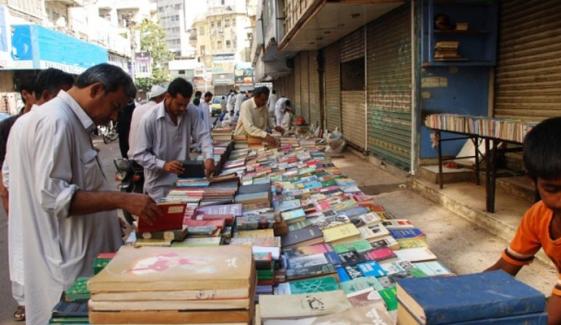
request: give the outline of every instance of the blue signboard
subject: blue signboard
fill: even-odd
[[[50,66],[59,67],[70,72],[76,72],[83,70],[100,63],[104,63],[108,61],[108,53],[106,49],[100,46],[83,41],[63,33],[51,30],[41,26],[35,25],[12,25],[12,59],[15,61],[32,61],[32,68],[37,69],[42,69]]]

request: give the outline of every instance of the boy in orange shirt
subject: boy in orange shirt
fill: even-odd
[[[534,259],[534,255],[542,248],[555,265],[561,275],[561,116],[543,121],[531,130],[527,135],[524,142],[524,164],[529,176],[533,179],[542,200],[532,206],[524,215],[514,237],[509,246],[503,252],[501,257],[489,270],[502,270],[514,276],[518,273],[523,266],[527,265]],[[561,324],[561,276],[547,302],[548,325]]]

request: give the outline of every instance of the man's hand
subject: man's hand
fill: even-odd
[[[267,135],[264,139],[264,140],[268,145],[272,147],[276,147],[278,146],[278,142],[277,142],[276,138],[275,138],[269,134],[267,134]]]
[[[208,177],[213,176],[215,169],[214,159],[206,159],[204,163],[206,177]]]
[[[133,193],[126,193],[127,198],[124,202],[123,201],[124,205],[123,209],[136,216],[145,220],[148,224],[152,225],[157,218],[161,216],[161,212],[154,200],[148,196],[143,194]]]
[[[170,161],[165,163],[163,169],[165,171],[169,173],[178,174],[178,175],[183,173],[184,171],[183,165],[181,161],[176,160],[174,161]]]
[[[286,133],[285,132],[284,128],[280,127],[281,126],[277,126],[273,129],[276,130],[278,132],[280,132],[282,134]]]

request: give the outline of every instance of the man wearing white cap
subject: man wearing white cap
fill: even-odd
[[[128,157],[132,158],[139,135],[138,132],[138,128],[141,120],[143,116],[158,104],[162,102],[167,91],[165,87],[161,85],[153,85],[149,93],[149,101],[142,105],[138,106],[134,109],[131,121],[129,137],[129,146]]]

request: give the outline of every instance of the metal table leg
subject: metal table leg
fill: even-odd
[[[475,152],[475,170],[476,184],[479,185],[480,185],[480,168],[479,149],[479,137],[477,136],[475,136],[473,140],[474,140]]]
[[[438,144],[438,165],[439,169],[438,178],[440,189],[443,189],[443,168],[442,163],[443,165],[442,156],[442,148],[441,133],[442,132],[438,131],[434,134],[437,136]]]

